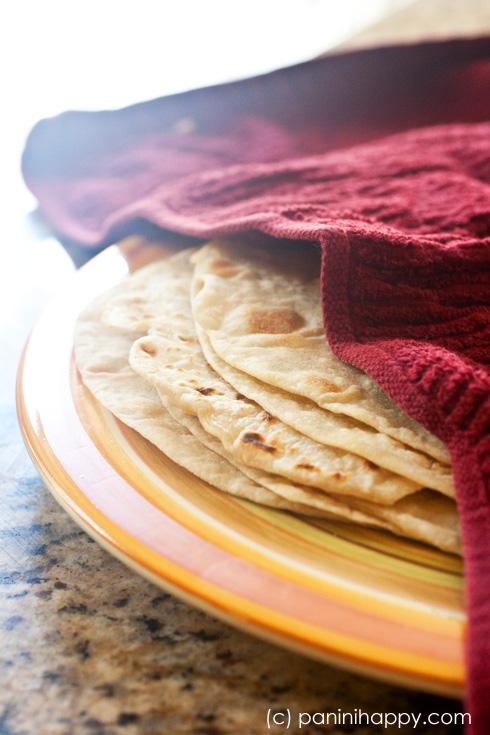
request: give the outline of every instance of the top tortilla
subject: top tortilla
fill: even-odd
[[[192,259],[196,266],[193,309],[194,317],[216,355],[228,365],[266,384],[282,390],[287,395],[301,396],[332,412],[353,418],[412,448],[425,453],[442,463],[449,464],[449,454],[442,442],[405,414],[372,379],[360,370],[339,360],[331,351],[325,338],[321,306],[319,253],[314,247],[298,244],[270,246],[266,249],[242,243],[210,243],[197,251]]]

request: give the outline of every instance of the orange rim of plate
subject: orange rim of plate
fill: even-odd
[[[114,285],[131,272],[163,255],[168,248],[136,238],[130,238],[98,255],[76,274],[71,284],[42,315],[25,348],[18,375],[17,398],[19,421],[26,445],[37,468],[56,499],[85,530],[114,555],[147,578],[193,604],[246,631],[318,659],[369,676],[423,690],[456,697],[461,696],[464,681],[463,642],[465,621],[462,598],[462,564],[456,557],[383,532],[327,521],[297,517],[223,494],[176,465],[100,406],[81,382],[72,357],[74,323],[79,312],[94,296]]]

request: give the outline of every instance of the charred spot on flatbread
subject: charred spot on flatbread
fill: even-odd
[[[267,308],[253,308],[247,309],[244,315],[245,316],[247,331],[251,334],[289,334],[299,330],[304,326],[305,322],[304,318],[293,309],[285,307],[271,307]]]
[[[264,441],[264,437],[260,434],[256,432],[247,432],[242,435],[241,440],[245,444],[251,444],[255,447],[269,453],[275,453],[277,450],[277,448],[269,444]]]

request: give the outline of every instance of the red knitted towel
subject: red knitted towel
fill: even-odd
[[[486,734],[490,726],[490,498],[490,122],[490,41],[483,39],[337,55],[251,80],[158,100],[116,112],[68,114],[39,124],[31,134],[24,156],[24,176],[59,234],[87,245],[102,245],[124,232],[129,222],[140,217],[172,231],[200,237],[259,230],[274,236],[321,242],[323,249],[323,306],[327,336],[335,353],[371,374],[400,406],[447,444],[451,454],[463,530],[469,625],[467,639],[468,682],[467,705],[472,713],[473,733]]]

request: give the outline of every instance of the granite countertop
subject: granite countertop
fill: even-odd
[[[0,462],[2,466],[0,600],[0,734],[5,735],[253,735],[267,732],[267,711],[315,712],[420,713],[422,722],[429,713],[459,713],[459,702],[408,691],[355,676],[286,651],[245,634],[193,608],[136,575],[102,549],[76,525],[58,505],[38,477],[23,446],[13,413],[3,411]],[[289,729],[290,733],[385,733],[384,727],[347,724],[333,728],[321,724]],[[431,726],[430,734],[461,733],[459,726]],[[273,726],[269,732],[281,732],[284,728]],[[411,726],[396,732],[414,732]]]
[[[460,711],[461,703],[364,679],[296,655],[245,634],[184,603],[135,574],[103,550],[77,526],[56,503],[40,479],[25,450],[17,424],[13,396],[16,368],[23,342],[57,280],[67,277],[74,271],[70,259],[51,238],[21,228],[16,255],[8,273],[23,275],[8,297],[9,317],[0,348],[2,375],[0,393],[0,735],[248,735],[284,731],[285,726],[266,727],[268,711],[314,712],[421,713],[454,713]],[[399,14],[352,40],[352,45],[418,38],[422,23],[427,36],[456,33],[455,24],[468,34],[490,32],[490,10],[485,2],[459,2],[422,1],[401,10]],[[379,733],[387,730],[381,725],[328,725],[318,723],[288,728],[290,733]],[[460,733],[461,726],[437,725],[417,729],[434,735]],[[392,731],[414,732],[412,724]]]

